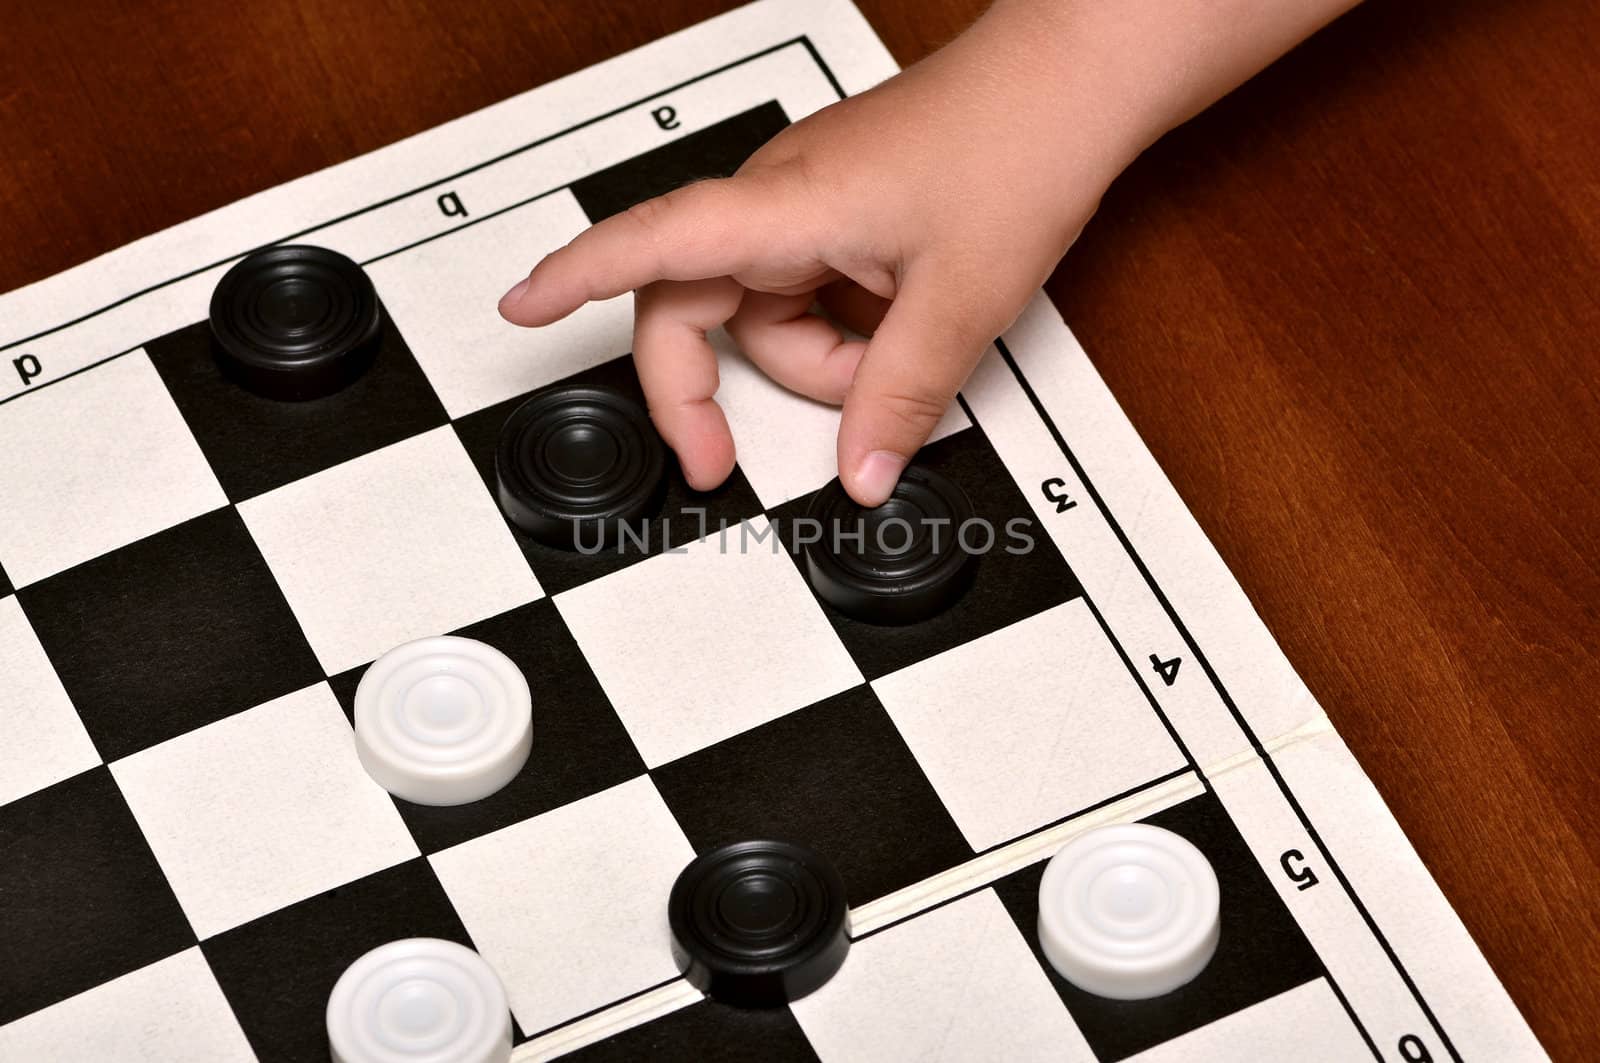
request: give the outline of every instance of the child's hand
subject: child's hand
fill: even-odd
[[[1167,123],[1193,109],[1186,96],[1203,89],[1169,77],[1186,92],[1125,89],[1141,59],[1115,54],[1139,39],[1140,20],[1166,22],[1206,0],[1150,5],[1005,0],[949,47],[875,89],[824,109],[776,136],[729,179],[695,183],[599,223],[544,259],[499,304],[506,319],[527,326],[549,325],[587,302],[637,291],[634,355],[652,418],[694,487],[706,490],[723,482],[735,462],[734,440],[715,397],[719,371],[705,332],[721,325],[768,376],[794,391],[845,407],[837,444],[840,475],[848,492],[862,505],[882,504],[991,341],[1012,322],[1090,217],[1108,183]],[[839,321],[874,336],[865,343],[844,340],[834,326],[809,311],[819,299]],[[1244,0],[1243,4],[1338,8],[1351,0]],[[1194,27],[1178,22],[1174,37],[1191,36]]]

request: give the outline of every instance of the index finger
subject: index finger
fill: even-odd
[[[773,232],[781,232],[782,207],[770,190],[757,188],[749,176],[698,182],[641,203],[597,223],[538,263],[527,279],[509,291],[499,304],[500,313],[513,324],[543,326],[565,317],[586,302],[612,298],[660,280],[691,281],[737,273],[771,251]]]

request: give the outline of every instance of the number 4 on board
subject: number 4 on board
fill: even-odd
[[[1166,686],[1171,687],[1176,681],[1181,663],[1181,657],[1175,657],[1168,660],[1163,660],[1156,654],[1152,653],[1149,658],[1153,668],[1162,679]]]

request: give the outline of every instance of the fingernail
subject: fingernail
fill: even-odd
[[[519,302],[530,286],[530,279],[524,279],[514,286],[501,297],[498,306],[502,311]]]
[[[859,494],[858,500],[869,506],[880,506],[890,497],[906,464],[906,459],[898,454],[882,450],[869,453],[857,467],[856,484]]]

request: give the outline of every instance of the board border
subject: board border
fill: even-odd
[[[1435,1012],[1361,898],[1191,632],[1113,514],[1001,336],[993,342],[1001,358],[1081,483],[1094,505],[1207,678],[1328,867],[1455,1063],[1462,1059]],[[163,289],[235,261],[251,253],[314,233],[439,187],[740,66],[796,46],[803,47],[840,100],[848,95],[808,34],[799,34],[742,56],[442,176],[141,288],[68,320],[1,345],[0,352],[10,351],[63,331]],[[1122,645],[1085,589],[1081,597],[1182,753],[1204,790],[1220,798]],[[362,261],[363,267],[415,248],[569,188],[570,181]],[[144,340],[0,399],[2,406],[143,348]],[[1325,978],[1373,1054],[1380,1061],[1383,1055],[1325,964]],[[979,424],[964,396],[956,397],[972,424]],[[595,1010],[600,1012],[641,994],[634,994]],[[563,1028],[588,1016],[580,1016],[551,1028]]]

